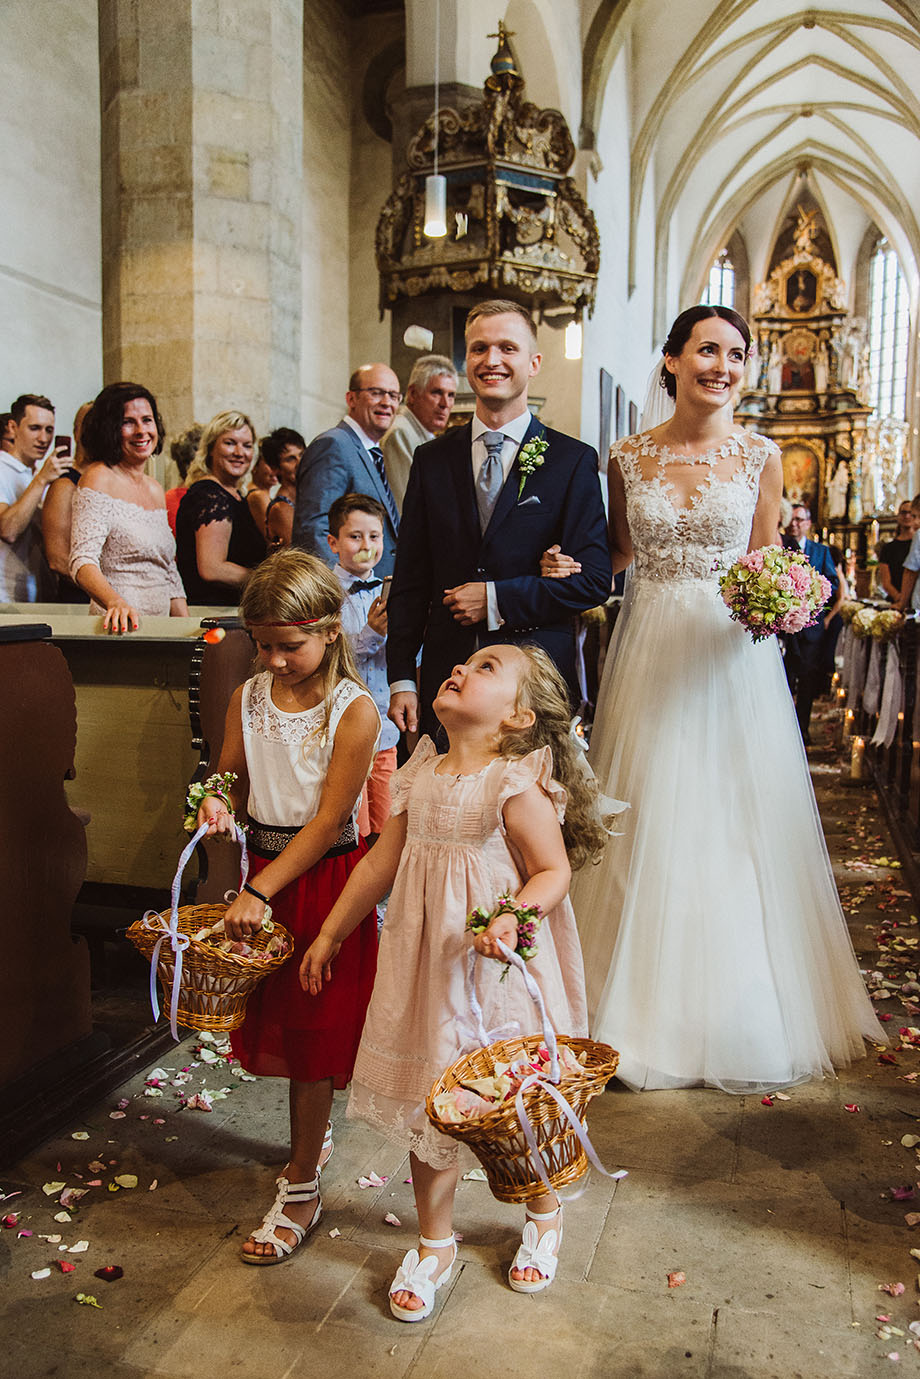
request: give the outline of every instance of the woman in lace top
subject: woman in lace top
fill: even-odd
[[[153,395],[141,385],[123,382],[109,385],[97,396],[82,428],[82,442],[92,462],[80,480],[74,499],[70,563],[71,578],[92,598],[90,613],[104,613],[104,631],[119,633],[138,629],[140,614],[188,616],[188,608],[175,560],[175,546],[167,519],[163,487],[145,472],[148,460],[162,448],[164,430]]]
[[[204,427],[194,462],[188,473],[188,491],[179,504],[176,521],[177,562],[191,604],[237,606],[242,588],[253,569],[265,558],[266,544],[240,488],[252,464],[255,441],[254,425],[244,413],[230,410],[218,414]]]
[[[751,341],[744,319],[725,307],[696,306],[678,317],[665,344],[660,387],[676,405],[669,420],[613,447],[610,464],[610,536],[614,571],[633,563],[634,572],[608,653],[591,741],[590,759],[602,786],[631,802],[619,848],[575,879],[573,901],[584,951],[592,1034],[620,1049],[619,1077],[634,1089],[704,1084],[735,1093],[766,1091],[822,1075],[865,1055],[863,1039],[883,1039],[856,964],[817,815],[808,768],[775,637],[756,643],[730,616],[719,595],[717,568],[775,540],[782,476],[779,452],[771,441],[738,428],[732,415]]]

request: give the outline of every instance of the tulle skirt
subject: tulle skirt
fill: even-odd
[[[732,620],[710,581],[655,581],[638,578],[629,591],[610,647],[589,754],[602,788],[632,805],[619,821],[626,834],[611,841],[601,863],[577,874],[572,895],[584,952],[591,1034],[620,1050],[620,1079],[635,1089],[707,1084],[732,1092],[763,1091],[815,1077],[864,1056],[863,1037],[885,1042],[859,972],[834,882],[796,720],[775,638],[757,644]]]

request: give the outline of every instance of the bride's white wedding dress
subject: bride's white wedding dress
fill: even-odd
[[[626,834],[611,844],[599,866],[582,868],[571,891],[583,945],[592,1035],[620,1050],[620,1078],[634,1089],[706,1084],[734,1092],[762,1091],[820,1075],[865,1055],[863,1037],[886,1042],[864,987],[836,892],[804,753],[775,637],[757,644],[729,615],[719,596],[714,566],[735,561],[748,547],[761,470],[773,442],[743,433],[701,458],[703,480],[688,507],[678,507],[666,474],[670,454],[640,435],[615,446],[624,479],[635,569],[608,654],[589,757],[603,789],[632,805],[620,819]]]

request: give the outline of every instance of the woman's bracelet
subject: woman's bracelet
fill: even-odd
[[[262,902],[264,906],[264,910],[262,926],[266,932],[272,932],[274,928],[272,921],[272,909],[269,898],[246,881],[242,885],[241,890],[246,892]]]
[[[483,907],[479,907],[471,912],[467,920],[466,929],[475,935],[485,932],[500,915],[507,913],[515,916],[517,931],[517,952],[524,962],[528,961],[536,955],[537,949],[536,937],[543,919],[543,909],[537,904],[530,906],[522,906],[508,893],[499,894],[497,906],[490,911]],[[507,975],[510,965],[506,963],[501,980]]]
[[[203,800],[209,796],[216,797],[223,801],[232,817],[234,812],[229,792],[238,777],[233,771],[220,774],[215,773],[202,782],[194,782],[190,785],[187,796],[184,823],[185,830],[193,834],[198,828],[197,815]]]
[[[270,901],[268,897],[256,889],[247,881],[243,883],[242,889],[261,901],[264,905],[269,905]]]

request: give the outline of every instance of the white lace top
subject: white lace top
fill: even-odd
[[[647,580],[715,580],[717,564],[732,563],[748,549],[761,472],[768,456],[779,449],[771,440],[747,431],[726,441],[706,454],[693,457],[692,463],[707,471],[686,508],[676,505],[674,487],[667,475],[667,462],[688,463],[687,459],[653,443],[648,433],[626,438],[611,447],[611,458],[618,461],[625,485],[628,524],[634,548],[635,578]],[[656,473],[648,475],[649,465],[640,462],[647,457],[656,462]]]
[[[363,687],[350,680],[341,680],[332,692],[328,727],[326,723],[326,704],[322,702],[314,708],[294,713],[283,712],[271,700],[272,673],[264,670],[244,683],[242,699],[242,726],[249,783],[248,813],[262,824],[284,827],[301,827],[316,815],[333,750],[335,732],[343,714],[350,704],[360,697],[372,698]]]
[[[78,487],[74,497],[70,560],[71,578],[86,564],[96,566],[115,591],[142,613],[150,615],[169,615],[171,598],[185,598],[185,592],[175,561],[176,548],[165,508],[150,510],[94,489]],[[94,614],[102,611],[97,604],[91,604],[89,611]]]

